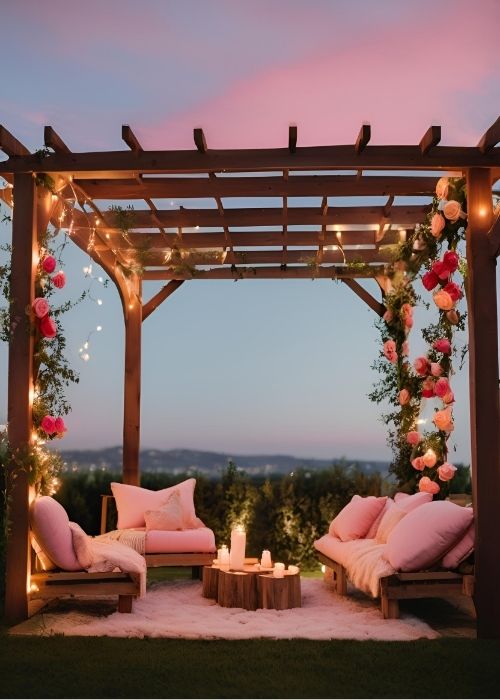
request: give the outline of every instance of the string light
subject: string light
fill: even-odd
[[[102,325],[97,325],[95,329],[89,333],[85,341],[79,349],[79,356],[84,362],[88,362],[90,358],[90,354],[88,351],[90,347],[90,339],[92,335],[96,332],[100,333],[102,330]]]

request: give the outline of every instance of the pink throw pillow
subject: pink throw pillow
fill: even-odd
[[[337,537],[343,541],[348,541],[356,539],[364,538],[375,520],[386,504],[387,497],[378,498],[373,496],[366,497],[362,497],[355,495],[349,503],[340,512],[332,521],[329,528],[329,534]]]
[[[91,543],[91,539],[77,523],[70,521],[69,524],[72,536],[72,541],[75,554],[80,564],[82,569],[88,569],[92,566],[93,558]]]
[[[387,498],[386,502],[384,506],[375,520],[370,527],[369,532],[365,535],[366,539],[374,539],[377,533],[379,525],[387,511],[394,506],[394,502],[392,498]]]
[[[34,500],[30,509],[30,521],[35,539],[48,558],[59,568],[68,571],[77,571],[82,569],[74,551],[71,531],[68,516],[63,506],[54,499],[48,496],[44,496]]]
[[[378,544],[385,544],[391,532],[396,526],[407,514],[404,510],[393,504],[393,507],[388,510],[382,519],[378,528],[375,539]]]
[[[145,511],[150,510],[158,510],[166,503],[170,495],[175,489],[179,490],[183,514],[183,528],[189,529],[198,527],[198,520],[196,516],[193,497],[196,480],[191,478],[171,487],[157,491],[115,482],[111,483],[112,494],[115,498],[118,515],[117,529],[145,527]]]
[[[170,531],[183,529],[183,516],[182,507],[178,490],[174,490],[170,495],[166,503],[161,509],[155,510],[149,510],[145,512],[145,518],[146,530],[163,530]]]
[[[456,569],[462,561],[463,561],[474,551],[475,543],[475,526],[473,522],[463,536],[446,554],[443,558],[441,563],[444,568],[451,569]]]
[[[462,507],[447,501],[435,501],[420,506],[409,513],[397,525],[389,535],[384,556],[396,570],[404,572],[415,572],[426,569],[439,561],[442,556],[456,544],[472,523],[473,517],[472,509]]]
[[[401,492],[395,494],[394,500],[397,505],[407,513],[408,513],[422,505],[431,502],[433,498],[431,493],[423,492],[419,492],[411,495]]]

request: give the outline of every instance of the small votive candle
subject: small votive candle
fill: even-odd
[[[229,569],[230,559],[230,553],[228,548],[227,547],[223,547],[220,551],[219,558],[218,556],[219,562],[219,564],[220,568],[225,569]]]
[[[284,578],[285,567],[284,563],[280,563],[278,562],[274,564],[273,575],[276,578]]]
[[[295,565],[289,565],[288,568],[288,573],[291,574],[298,574],[299,572],[299,567]]]
[[[220,563],[222,552],[226,550],[227,551],[228,549],[226,545],[222,545],[220,549],[217,550],[217,557]]]
[[[261,561],[260,563],[262,568],[272,568],[272,563],[271,554],[269,550],[263,550],[262,552]]]

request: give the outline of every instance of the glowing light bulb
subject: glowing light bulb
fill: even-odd
[[[128,306],[129,309],[133,309],[133,303],[129,303]]]
[[[108,233],[105,234],[107,240],[108,239],[110,238],[110,234]]]
[[[84,349],[88,349],[89,345],[90,344],[86,341],[83,346]]]
[[[90,359],[90,355],[87,353],[83,353],[82,356],[82,360],[86,362]]]
[[[99,324],[96,328],[97,333],[98,332],[102,331],[102,326],[100,325]]]
[[[98,282],[102,284],[104,282],[103,277],[98,277]]]
[[[100,223],[100,219],[98,218],[96,218],[95,223],[95,224],[97,227]]]
[[[97,299],[97,303],[100,307],[103,303],[104,302],[100,299]]]
[[[196,225],[195,228],[197,230],[199,230],[200,227],[198,226],[200,225]]]
[[[80,347],[79,349],[79,353],[80,355],[83,351],[83,347]]]

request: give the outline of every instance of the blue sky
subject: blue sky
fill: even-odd
[[[432,2],[228,2],[112,2],[64,3],[54,0],[46,5],[33,2],[12,3],[2,11],[4,56],[16,56],[4,68],[0,96],[0,121],[31,149],[42,146],[44,124],[51,124],[74,150],[119,149],[121,123],[130,123],[146,148],[192,148],[192,127],[202,126],[212,147],[252,147],[285,145],[288,123],[298,123],[299,144],[352,143],[363,120],[372,122],[373,143],[417,143],[431,122],[443,124],[443,143],[474,144],[498,115],[497,3],[483,0],[474,4],[443,1],[438,15]],[[342,284],[329,281],[272,281],[206,282],[188,281],[143,324],[142,442],[144,447],[211,449],[236,453],[281,452],[301,456],[388,459],[380,411],[366,397],[376,377],[370,367],[379,349],[373,313]],[[81,383],[69,391],[73,410],[68,422],[69,432],[59,447],[109,446],[121,442],[123,359],[123,325],[117,292],[93,282],[92,295],[103,300],[102,307],[89,300],[64,317],[72,364],[80,371]],[[454,378],[457,460],[469,460],[468,367]],[[64,267],[69,281],[60,298],[74,297],[87,285],[82,270],[89,260],[76,246],[69,246]],[[0,423],[6,419],[6,348],[0,348]],[[411,338],[412,358],[424,349],[418,329],[430,319],[421,311]],[[90,337],[90,362],[82,363],[77,350],[97,324],[104,328]],[[2,241],[10,237],[9,227],[0,227]],[[365,282],[375,295],[377,285]],[[155,290],[147,284],[145,298]]]

